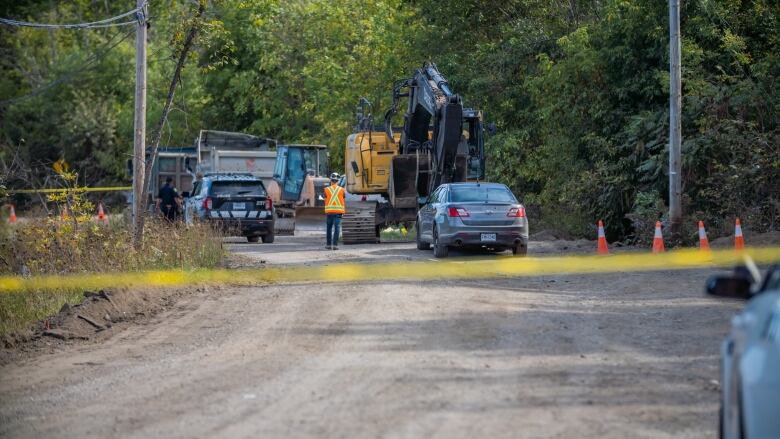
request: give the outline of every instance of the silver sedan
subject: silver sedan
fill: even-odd
[[[516,255],[526,255],[529,229],[524,207],[505,185],[496,183],[452,183],[442,185],[433,192],[418,212],[417,221],[417,249],[426,250],[433,246],[435,258],[447,257],[449,247],[481,247],[499,251],[509,249]]]
[[[737,270],[733,275],[716,277],[709,280],[707,288],[709,293],[716,296],[749,299],[743,311],[732,319],[732,331],[721,346],[721,372],[722,386],[720,420],[720,437],[726,439],[765,438],[780,438],[780,368],[780,267],[774,267],[760,280],[757,270]]]

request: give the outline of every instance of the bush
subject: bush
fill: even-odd
[[[17,225],[0,238],[0,275],[23,275],[27,276],[95,272],[112,272],[163,269],[182,269],[211,268],[220,265],[224,254],[220,236],[207,225],[200,224],[188,227],[182,224],[158,220],[146,221],[143,250],[136,251],[132,245],[131,235],[125,222],[121,220],[104,225],[93,222],[74,222],[48,218]],[[34,322],[56,313],[66,303],[75,304],[83,300],[83,291],[64,290],[51,292],[13,293],[0,295],[0,336],[25,329]]]
[[[92,272],[131,271],[174,268],[183,269],[204,268],[217,266],[222,260],[223,253],[220,236],[207,225],[198,224],[191,226],[159,220],[147,221],[145,228],[143,249],[139,250],[133,248],[129,229],[122,219],[106,225],[90,222],[81,223],[48,218],[13,227],[12,233],[0,238],[0,256],[3,262],[0,273],[22,275],[62,274]]]

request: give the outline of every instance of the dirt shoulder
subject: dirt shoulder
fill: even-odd
[[[85,292],[83,302],[73,305],[65,304],[57,314],[38,322],[28,330],[5,336],[0,344],[0,366],[48,353],[64,352],[82,345],[101,343],[135,325],[142,325],[158,314],[169,309],[181,298],[195,294],[206,294],[220,288],[210,287],[100,290],[95,292]]]
[[[27,437],[56,436],[391,437],[714,437],[717,417],[719,344],[728,330],[730,317],[742,304],[705,298],[701,289],[710,271],[688,271],[427,282],[385,282],[315,285],[284,285],[189,292],[133,323],[121,322],[88,341],[56,341],[67,344],[0,365],[0,436]],[[307,243],[285,246],[241,246],[253,258],[264,258],[267,263],[314,263],[320,250]],[[387,259],[414,257],[406,245],[357,248],[353,257]]]

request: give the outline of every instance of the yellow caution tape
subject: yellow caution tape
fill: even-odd
[[[93,187],[73,189],[58,188],[36,189],[30,189],[8,190],[7,192],[10,194],[35,193],[56,193],[65,192],[69,190],[75,190],[79,192],[96,192],[119,191],[127,191],[132,190],[132,186],[118,186],[114,187]]]
[[[273,267],[250,269],[230,269],[185,271],[177,270],[123,273],[35,276],[27,278],[12,276],[0,277],[0,293],[37,291],[95,290],[122,287],[150,287],[196,285],[254,285],[276,283],[333,282],[350,282],[396,280],[419,280],[512,277],[548,275],[586,274],[728,267],[741,263],[747,254],[758,264],[780,263],[780,247],[770,248],[754,248],[739,253],[733,250],[718,250],[706,253],[695,249],[674,251],[660,254],[641,253],[627,253],[607,256],[589,255],[554,257],[498,257],[487,259],[457,258],[441,261],[374,263],[347,263],[317,266]]]

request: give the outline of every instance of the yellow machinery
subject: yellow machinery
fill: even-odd
[[[442,183],[484,179],[485,166],[482,116],[480,111],[464,108],[460,97],[452,93],[446,80],[433,63],[425,63],[412,77],[396,82],[393,88],[393,105],[386,113],[383,127],[374,126],[370,103],[364,98],[359,102],[355,132],[347,138],[344,156],[345,164],[345,186],[350,196],[347,200],[347,212],[341,220],[344,244],[378,242],[380,229],[385,225],[397,223],[411,223],[415,221],[419,205]],[[409,98],[403,128],[395,130],[391,123],[402,98]],[[382,200],[367,201],[368,195],[381,196]],[[365,195],[361,201],[356,201],[354,195]]]

